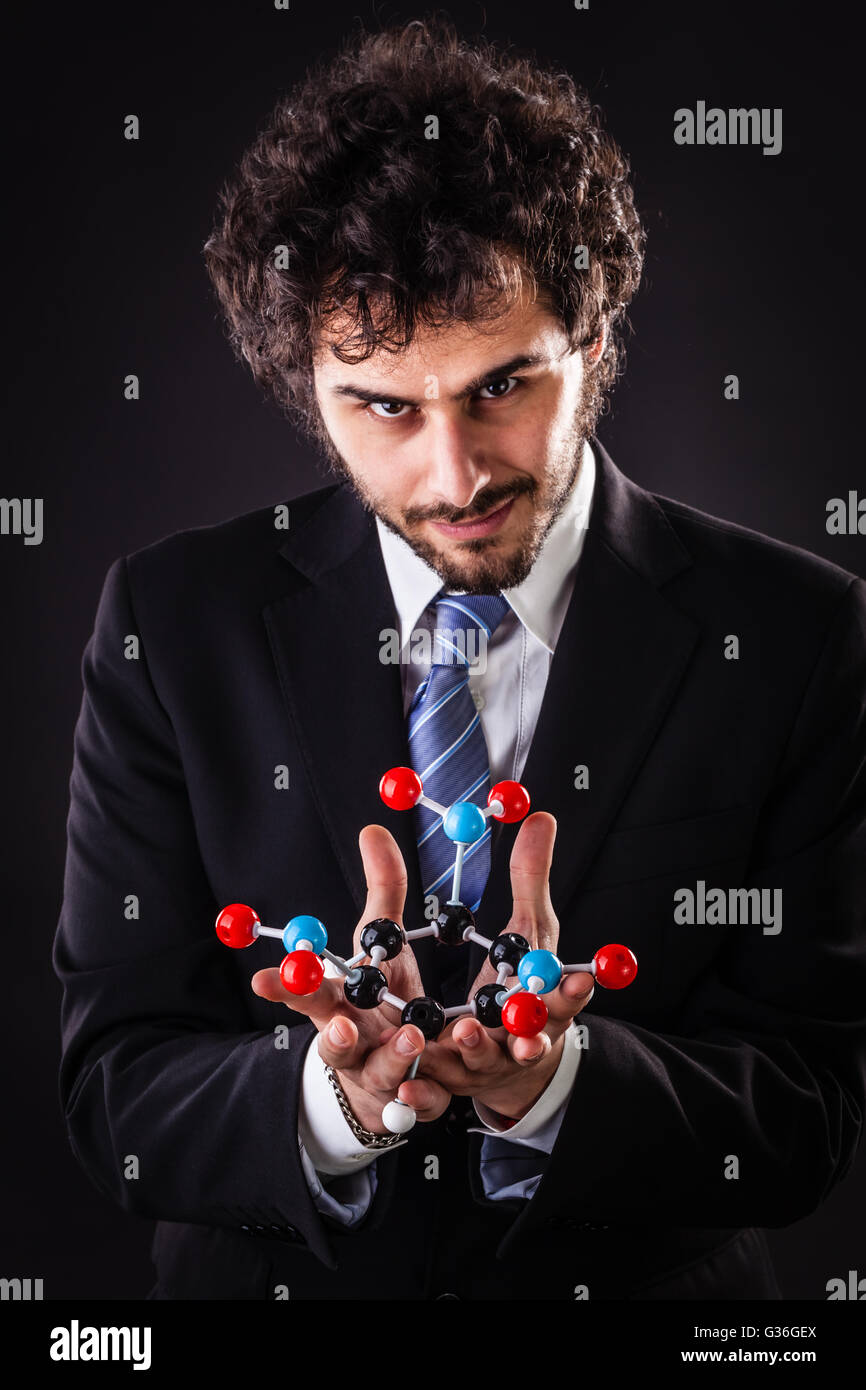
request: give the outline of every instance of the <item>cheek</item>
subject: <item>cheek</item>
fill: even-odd
[[[560,391],[550,400],[545,418],[539,421],[538,447],[550,458],[560,455],[566,445],[572,443],[572,434],[580,403],[580,393],[576,386],[574,389]]]
[[[377,447],[369,428],[365,428],[363,422],[351,412],[336,411],[325,417],[326,428],[334,444],[354,475],[372,489],[378,489],[381,477],[387,477],[387,451]]]
[[[359,443],[363,437],[351,412],[345,412],[341,410],[323,410],[321,414],[329,434],[341,452],[346,456],[355,455],[358,451]]]
[[[554,448],[559,434],[560,422],[556,403],[539,402],[530,410],[523,410],[519,416],[497,431],[496,438],[492,445],[499,460],[519,470],[531,472],[542,466]]]
[[[413,502],[412,487],[413,471],[405,459],[393,457],[394,451],[375,439],[370,429],[346,429],[342,436],[336,438],[337,446],[361,489],[391,513],[399,513]]]

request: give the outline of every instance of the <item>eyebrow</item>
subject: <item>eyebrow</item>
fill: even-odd
[[[475,394],[480,390],[521,369],[549,363],[551,359],[547,354],[522,354],[494,367],[465,385],[463,389],[449,399],[456,401]],[[337,385],[329,389],[333,395],[352,398],[369,403],[385,401],[389,403],[412,406],[418,406],[420,402],[398,396],[387,390],[375,390],[346,383]]]

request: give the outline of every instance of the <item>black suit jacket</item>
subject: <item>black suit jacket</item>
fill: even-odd
[[[229,901],[249,902],[271,926],[308,911],[324,919],[335,950],[346,954],[366,897],[357,834],[370,821],[389,827],[408,864],[407,927],[423,923],[423,896],[409,815],[388,811],[377,794],[383,771],[409,762],[399,668],[379,662],[380,630],[398,626],[373,519],[340,482],[291,500],[289,531],[275,529],[272,508],[174,535],[111,564],[82,664],[84,695],[75,737],[64,897],[53,962],[64,987],[60,1091],[74,1153],[100,1190],[127,1210],[156,1221],[157,1298],[526,1298],[547,1298],[778,1297],[761,1228],[786,1225],[813,1211],[850,1167],[860,1135],[866,1090],[866,585],[825,560],[636,487],[593,439],[599,469],[584,551],[522,779],[533,801],[559,822],[550,886],[564,960],[584,960],[610,939],[630,944],[641,962],[636,982],[623,993],[598,989],[583,1017],[588,1041],[561,1131],[532,1201],[494,1204],[483,1197],[470,1102],[458,1099],[436,1124],[415,1126],[408,1145],[377,1159],[378,1191],[364,1224],[348,1232],[317,1213],[303,1176],[296,1139],[299,1076],[313,1025],[248,989],[251,973],[282,958],[276,939],[234,953],[216,941],[214,916]],[[708,887],[782,889],[783,928],[676,923],[674,893],[703,879]],[[496,825],[480,928],[494,936],[510,918],[508,857],[518,827]],[[427,988],[438,987],[447,950],[425,939],[416,947]],[[465,949],[464,997],[483,954]],[[589,788],[575,789],[577,765],[589,765]],[[739,637],[739,660],[724,658],[728,636]]]

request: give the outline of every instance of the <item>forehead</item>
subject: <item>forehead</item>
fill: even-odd
[[[444,380],[473,375],[477,369],[525,353],[537,352],[555,356],[567,348],[567,338],[560,322],[542,300],[531,301],[525,295],[501,309],[495,318],[472,324],[452,319],[434,328],[421,323],[408,347],[396,351],[378,348],[362,362],[343,363],[331,351],[354,329],[354,321],[347,315],[332,317],[318,338],[313,360],[316,377],[321,382],[331,384],[341,381],[407,383],[412,379],[435,373]]]

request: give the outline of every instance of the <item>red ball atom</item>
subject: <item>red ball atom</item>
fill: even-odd
[[[386,772],[380,780],[379,791],[381,798],[391,809],[403,811],[411,808],[417,803],[423,792],[423,784],[414,769],[407,767],[395,767]]]
[[[635,978],[638,967],[636,957],[629,948],[620,944],[610,944],[596,951],[594,958],[596,965],[596,980],[604,987],[610,989],[619,989],[627,987]]]
[[[257,913],[249,906],[237,902],[223,908],[216,918],[215,927],[219,939],[227,946],[238,949],[251,945],[256,939],[255,927],[259,925],[260,919]]]
[[[505,780],[497,783],[490,791],[487,801],[489,807],[496,799],[504,805],[504,812],[500,815],[493,815],[493,819],[506,823],[513,823],[523,819],[530,809],[530,798],[525,788],[518,782],[511,780]]]
[[[324,966],[318,955],[309,950],[299,949],[288,954],[281,963],[280,974],[283,985],[290,993],[300,996],[312,994],[317,990],[324,976]]]
[[[548,1018],[548,1010],[542,999],[532,993],[521,991],[508,999],[502,1009],[502,1024],[511,1034],[521,1037],[534,1037],[543,1030]]]

